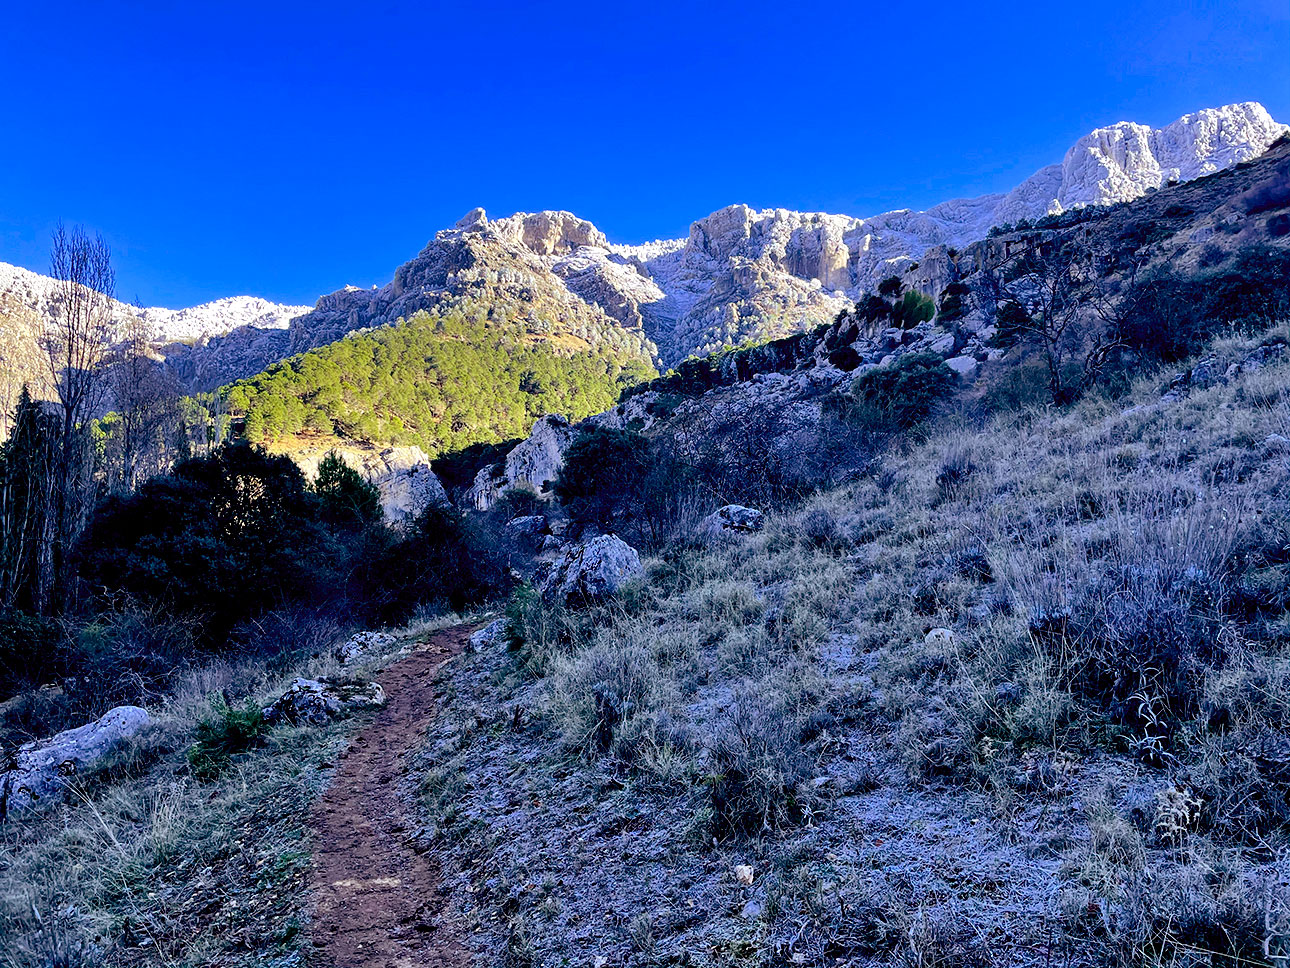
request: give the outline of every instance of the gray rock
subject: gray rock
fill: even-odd
[[[514,518],[504,526],[504,530],[511,536],[517,539],[527,540],[536,545],[547,530],[547,521],[543,515],[529,515]]]
[[[381,707],[386,703],[384,693],[379,683],[333,679],[309,679],[301,677],[295,680],[284,694],[263,710],[264,718],[271,723],[278,722],[303,723],[322,725],[357,710]]]
[[[543,536],[537,552],[541,555],[546,555],[556,553],[565,546],[566,542],[560,536],[553,534]]]
[[[505,638],[509,624],[505,618],[500,618],[495,620],[488,625],[472,634],[469,639],[469,645],[472,651],[478,651],[499,643]]]
[[[394,644],[395,638],[392,634],[378,631],[362,631],[354,635],[335,650],[335,657],[343,664],[348,664],[357,661],[367,655],[387,649]]]
[[[565,550],[555,562],[541,586],[542,595],[549,600],[561,600],[569,604],[599,601],[612,596],[626,583],[643,574],[644,570],[638,552],[615,535],[600,535],[589,541],[575,545]]]
[[[972,375],[978,367],[978,363],[976,359],[970,356],[958,356],[950,359],[946,361],[946,365],[957,374],[962,377],[966,377]]]
[[[137,733],[152,721],[147,711],[138,706],[120,706],[109,711],[96,721],[57,734],[50,738],[25,744],[17,751],[15,768],[0,776],[0,816],[20,810],[30,809],[53,799],[66,788],[69,778],[93,769],[123,740]]]
[[[929,351],[936,353],[939,355],[944,355],[952,351],[954,347],[955,337],[951,332],[940,336],[932,340],[927,347]]]
[[[731,504],[722,507],[701,521],[699,527],[700,536],[708,538],[759,532],[764,528],[765,521],[763,513],[752,508]]]
[[[555,479],[563,463],[563,454],[577,436],[577,431],[564,416],[548,415],[536,420],[529,436],[512,449],[501,464],[481,469],[465,497],[465,502],[479,510],[489,510],[507,489],[514,488],[528,489],[540,497],[546,497],[548,487]]]

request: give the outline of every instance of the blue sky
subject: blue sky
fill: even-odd
[[[617,242],[683,236],[692,220],[731,202],[865,215],[1012,187],[1093,127],[1127,119],[1158,125],[1201,107],[1260,99],[1278,120],[1290,120],[1290,2],[882,3],[611,3],[234,3],[114,2],[7,5],[0,23],[0,85],[6,107],[0,165],[0,259],[46,272],[49,231],[58,218],[103,231],[114,248],[121,298],[177,307],[241,292],[304,304],[343,285],[383,283],[434,234],[478,204],[494,215],[562,207],[592,220]]]

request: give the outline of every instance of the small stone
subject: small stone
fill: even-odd
[[[953,631],[946,628],[935,628],[926,633],[924,640],[925,644],[931,646],[938,646],[949,647],[953,646],[955,640]]]
[[[754,868],[750,865],[736,865],[733,869],[734,876],[739,884],[746,887],[752,885],[754,880]]]

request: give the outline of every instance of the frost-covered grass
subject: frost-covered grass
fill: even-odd
[[[526,601],[516,612],[519,648],[474,656],[455,673],[456,695],[427,749],[427,809],[439,845],[453,860],[477,925],[535,964],[571,957],[660,960],[687,955],[701,963],[800,963],[1137,964],[1259,963],[1286,954],[1290,889],[1290,710],[1284,697],[1290,662],[1290,443],[1290,359],[1174,401],[1161,401],[1162,376],[1142,377],[1126,400],[1089,399],[1067,412],[1030,411],[940,428],[863,479],[769,516],[765,532],[718,547],[675,546],[650,562],[648,580],[609,606],[578,613]],[[1214,346],[1220,373],[1284,330]],[[752,887],[730,887],[732,864],[757,866]]]
[[[277,697],[294,676],[334,675],[342,671],[329,649],[284,666],[282,660],[213,661],[182,673],[151,712],[155,723],[119,748],[98,772],[72,781],[65,803],[0,824],[0,964],[7,968],[85,968],[121,965],[299,965],[310,956],[308,807],[327,783],[330,766],[349,742],[358,720],[323,728],[283,726],[264,731],[260,745],[243,753],[234,746],[215,759],[191,757],[204,722],[218,727],[225,709],[257,708]],[[343,671],[347,676],[374,671],[402,646],[456,620],[439,617],[417,622],[401,633],[388,656],[373,654]]]

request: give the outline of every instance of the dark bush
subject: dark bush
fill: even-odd
[[[935,304],[931,298],[913,289],[905,292],[901,299],[892,308],[891,312],[893,324],[901,329],[910,329],[933,318],[936,312]]]
[[[635,432],[595,427],[583,431],[568,448],[553,488],[557,498],[575,520],[607,528],[623,511],[627,497],[638,488],[648,469],[648,444],[644,437]]]
[[[242,708],[235,708],[221,700],[216,703],[211,715],[198,722],[195,732],[195,741],[188,751],[188,760],[195,776],[203,780],[210,780],[219,776],[235,756],[262,745],[267,728],[262,711],[254,702],[248,701]]]
[[[396,623],[408,620],[419,606],[447,607],[459,611],[483,601],[494,592],[505,592],[507,581],[505,567],[494,537],[479,522],[449,507],[435,506],[427,508],[404,534],[374,535],[369,551],[356,562],[351,595],[356,613],[369,622]]]
[[[951,322],[962,318],[966,311],[966,298],[970,291],[969,286],[962,282],[957,281],[951,283],[942,291],[940,305],[937,317],[939,322]]]
[[[900,296],[905,286],[898,276],[893,275],[885,278],[879,282],[877,291],[878,295],[886,299],[894,299]]]
[[[360,529],[381,522],[382,514],[379,490],[366,480],[334,451],[330,451],[320,462],[317,477],[313,485],[313,491],[318,497],[324,521],[334,526],[349,529]]]
[[[7,697],[20,690],[46,682],[62,673],[63,665],[59,651],[59,629],[53,621],[15,611],[0,613],[0,698]]]
[[[1228,270],[1190,277],[1167,271],[1146,279],[1136,285],[1123,302],[1116,336],[1133,355],[1120,366],[1132,366],[1135,359],[1145,358],[1155,362],[1177,362],[1201,350],[1224,326],[1256,332],[1290,315],[1290,253],[1266,247],[1255,247],[1236,254]]]
[[[308,490],[301,472],[292,461],[241,443],[219,447],[212,455],[179,462],[171,473],[148,480],[130,497],[109,497],[99,509],[82,548],[82,576],[104,599],[122,594],[146,607],[159,606],[175,614],[205,617],[207,645],[221,645],[231,627],[282,602],[321,595],[320,587],[330,585],[326,564],[335,559],[335,549],[321,523],[317,499]]]
[[[867,410],[868,419],[897,431],[907,429],[926,420],[936,405],[952,392],[956,379],[955,375],[935,353],[916,353],[903,356],[891,364],[861,374],[853,383],[853,395],[862,407],[862,420]]]

